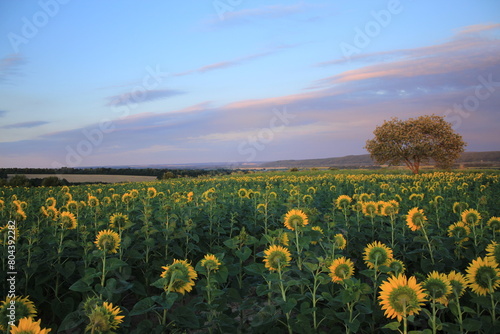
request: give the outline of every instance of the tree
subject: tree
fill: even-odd
[[[397,165],[403,162],[414,174],[418,174],[419,170],[421,164],[432,160],[441,168],[450,168],[455,160],[459,158],[466,145],[461,136],[453,130],[451,124],[445,121],[443,117],[432,115],[431,116],[425,115],[415,119],[411,118],[405,121],[393,118],[389,121],[384,121],[383,125],[377,127],[374,132],[375,138],[367,141],[365,147],[371,155],[372,159],[381,164]]]

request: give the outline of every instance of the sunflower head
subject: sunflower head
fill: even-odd
[[[471,231],[470,227],[465,224],[465,223],[461,221],[450,225],[448,229],[448,236],[456,238],[457,240],[464,241],[468,240],[468,236],[471,232]]]
[[[174,259],[173,263],[169,266],[162,267],[164,270],[160,276],[165,279],[164,282],[164,291],[177,292],[183,294],[186,292],[190,292],[195,284],[194,281],[197,277],[197,274],[193,267],[189,264],[187,260],[182,260]]]
[[[473,209],[468,209],[464,211],[463,211],[461,215],[462,220],[465,224],[472,225],[477,225],[481,219],[481,215],[480,214],[477,210]]]
[[[491,293],[500,286],[500,270],[496,262],[490,261],[488,257],[482,258],[479,257],[471,262],[466,270],[467,273],[466,278],[468,286],[474,292],[479,295],[485,295]]]
[[[409,228],[413,231],[419,230],[423,227],[427,220],[426,215],[425,217],[424,212],[422,209],[418,209],[418,207],[415,207],[408,212],[406,221]]]
[[[386,265],[391,269],[390,272],[395,276],[397,276],[404,273],[405,269],[406,269],[404,264],[401,260],[393,259],[390,259],[388,264]]]
[[[381,212],[382,215],[392,217],[398,213],[399,209],[399,203],[393,200],[387,202],[383,202],[383,206]]]
[[[369,268],[378,270],[378,266],[387,265],[393,257],[393,253],[391,249],[384,244],[378,241],[376,241],[367,245],[364,250],[364,256],[363,258],[366,264]]]
[[[76,229],[77,225],[77,220],[74,214],[69,212],[62,212],[59,217],[59,221],[63,229],[67,229],[71,230],[72,229]]]
[[[98,248],[102,251],[106,252],[110,254],[113,253],[117,253],[120,243],[120,236],[115,232],[109,229],[110,230],[104,230],[100,231],[96,237],[95,243]]]
[[[333,245],[336,249],[340,249],[342,250],[346,248],[347,241],[346,240],[342,234],[339,233],[335,235],[333,239]]]
[[[94,307],[85,310],[87,316],[89,320],[89,324],[87,326],[87,331],[102,333],[112,333],[112,331],[118,328],[123,321],[124,316],[118,315],[121,311],[119,307],[107,302],[103,302],[100,300],[94,299],[93,301]]]
[[[8,327],[8,323],[13,320],[16,322],[23,318],[28,318],[32,319],[36,316],[37,312],[33,302],[28,299],[28,297],[16,296],[12,298],[7,297],[5,301],[1,301],[0,306],[0,330],[6,331]],[[9,310],[15,308],[15,319],[12,319],[8,316],[11,314]]]
[[[447,275],[442,273],[438,273],[437,271],[434,271],[428,274],[427,279],[423,283],[423,287],[430,299],[440,303],[444,305],[448,305],[448,297],[452,292],[452,287]]]
[[[238,190],[238,194],[239,198],[249,198],[248,194],[248,190],[244,188],[242,188]]]
[[[454,213],[459,214],[460,214],[469,207],[468,203],[462,202],[454,202],[453,206],[452,208]]]
[[[218,270],[221,263],[215,255],[210,254],[206,254],[203,260],[201,260],[201,266],[205,267],[207,271],[212,271],[214,272]]]
[[[293,231],[296,229],[300,229],[308,224],[308,218],[306,214],[301,210],[296,209],[292,209],[285,215],[284,222],[285,227]]]
[[[363,214],[366,216],[371,217],[375,217],[377,214],[378,209],[378,205],[377,202],[373,201],[365,201],[367,202],[363,202],[363,208],[362,206]]]
[[[147,197],[151,199],[152,198],[156,197],[157,195],[157,190],[153,187],[148,187],[147,190]]]
[[[11,328],[10,334],[47,334],[52,330],[50,329],[42,329],[41,326],[41,320],[35,321],[34,322],[33,318],[26,317],[20,319],[18,324]]]
[[[336,199],[335,203],[336,207],[340,210],[347,210],[347,209],[352,201],[352,199],[350,196],[346,195],[341,195]]]
[[[45,201],[46,205],[49,206],[56,206],[57,201],[56,200],[54,197],[48,197]]]
[[[500,232],[500,217],[492,217],[488,220],[487,224],[492,230],[496,232]]]
[[[497,263],[495,264],[500,264],[500,244],[494,241],[493,241],[486,247],[487,257],[490,261]]]
[[[385,316],[390,319],[395,318],[400,321],[405,317],[419,313],[426,300],[426,296],[420,283],[417,283],[415,276],[408,278],[402,274],[397,276],[392,276],[382,283],[380,287],[380,291],[378,299],[381,306]]]
[[[277,245],[273,245],[264,251],[264,259],[265,267],[272,271],[280,270],[289,265],[291,260],[291,255],[288,249],[284,247]]]
[[[123,194],[122,198],[122,202],[126,204],[130,203],[130,202],[133,198],[131,194],[130,193],[127,193]]]
[[[114,213],[110,218],[110,227],[113,228],[117,228],[121,230],[126,228],[129,221],[129,220],[128,216],[121,213]]]
[[[462,296],[464,294],[467,284],[466,277],[465,279],[464,275],[459,272],[453,271],[451,271],[448,275],[448,279],[450,282],[452,290],[452,294],[456,295],[458,297]]]
[[[333,282],[340,283],[347,279],[351,278],[354,273],[354,265],[351,260],[344,257],[336,258],[329,267],[329,274]]]
[[[87,203],[89,207],[97,207],[99,205],[99,201],[98,198],[92,195],[90,195],[89,194]]]

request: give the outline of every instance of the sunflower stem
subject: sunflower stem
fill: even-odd
[[[101,286],[102,290],[104,288],[106,272],[106,252],[104,249],[103,254],[103,266],[102,270],[103,270],[101,281]],[[102,298],[102,292],[100,295],[100,298]]]
[[[435,298],[432,298],[431,306],[432,310],[432,315],[431,319],[432,327],[432,333],[435,334],[437,333],[436,318],[437,312]]]
[[[300,255],[301,254],[299,242],[298,229],[298,227],[296,227],[295,230],[296,239],[297,257],[297,263],[299,270],[301,270],[302,264],[301,258]]]
[[[424,226],[422,224],[422,229],[425,239],[426,239],[429,250],[430,255],[432,264],[434,265],[435,263],[432,250],[431,244]]]
[[[463,334],[463,316],[458,294],[455,290],[454,292],[454,296],[458,311],[458,321],[460,329],[460,333]]]

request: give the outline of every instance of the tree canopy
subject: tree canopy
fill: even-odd
[[[419,171],[421,164],[433,160],[438,168],[450,168],[464,150],[466,144],[460,135],[454,131],[450,123],[446,122],[443,117],[432,115],[425,115],[415,119],[401,120],[394,118],[377,127],[374,131],[375,138],[367,141],[365,147],[371,155],[372,159],[381,164],[397,165],[404,162],[409,169],[416,175]]]

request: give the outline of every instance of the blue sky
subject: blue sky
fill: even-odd
[[[500,122],[500,2],[493,0],[471,1],[268,1],[234,0],[158,1],[93,1],[61,0],[20,1],[0,0],[0,167],[77,167],[103,165],[167,164],[205,162],[252,162],[285,159],[321,158],[366,153],[363,147],[376,126],[393,117],[405,119],[426,114],[443,115],[465,139],[468,151],[500,150],[497,126]]]

